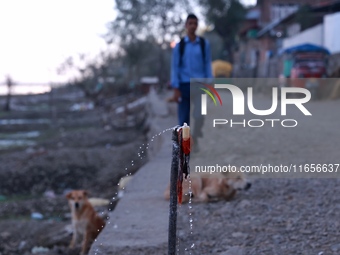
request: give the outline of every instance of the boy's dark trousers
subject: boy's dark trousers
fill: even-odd
[[[198,137],[202,137],[202,129],[204,122],[204,117],[201,113],[201,96],[202,92],[200,89],[200,84],[192,84],[188,83],[180,83],[179,89],[181,93],[181,100],[178,104],[178,120],[181,127],[185,123],[190,124],[190,114],[191,106],[193,106],[192,113],[194,121],[192,132],[193,140],[197,140]]]

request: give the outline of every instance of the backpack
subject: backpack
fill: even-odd
[[[184,54],[185,46],[185,42],[184,38],[181,38],[179,45],[179,51],[180,55],[179,60],[179,66],[183,65],[182,64],[182,59]],[[206,55],[205,50],[205,40],[204,38],[199,36],[199,41],[201,49],[202,55],[202,59],[203,63],[205,63],[205,59]]]

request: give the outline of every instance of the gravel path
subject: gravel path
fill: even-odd
[[[183,254],[194,254],[253,255],[316,254],[340,254],[340,199],[339,195],[340,189],[340,179],[258,179],[253,181],[253,186],[249,191],[238,194],[235,200],[227,203],[222,201],[217,203],[205,204],[193,204],[191,210],[188,205],[183,205],[180,209],[178,222],[181,249]],[[193,225],[193,233],[190,235],[190,212],[192,213]],[[193,249],[189,248],[194,244]],[[187,248],[187,252],[182,251]]]
[[[232,202],[220,202],[208,204],[192,204],[191,210],[188,205],[183,205],[180,209],[178,221],[180,254],[190,254],[253,255],[279,255],[288,254],[325,255],[340,254],[340,179],[326,174],[312,176],[324,178],[310,178],[312,175],[294,173],[289,175],[248,174],[253,183],[251,190],[239,192]],[[272,114],[271,118],[286,119],[295,119],[299,122],[296,128],[271,127],[268,125],[261,128],[219,126],[214,129],[212,125],[212,118],[219,118],[232,119],[239,121],[243,119],[265,119],[266,117],[258,117],[247,112],[245,116],[232,117],[231,112],[232,107],[231,100],[224,100],[229,95],[223,95],[223,101],[227,106],[208,106],[208,111],[215,110],[214,114],[207,115],[204,131],[205,136],[199,140],[200,152],[192,157],[192,167],[198,165],[223,165],[248,166],[264,164],[278,165],[283,164],[305,164],[340,163],[340,138],[339,134],[340,120],[339,101],[316,101],[308,103],[306,107],[313,116],[304,116],[297,108],[289,107],[287,111],[287,116],[280,116],[280,112]],[[268,97],[256,95],[255,107],[262,109],[269,109],[271,102]],[[194,233],[190,234],[190,220],[192,216]],[[340,168],[335,176],[340,177]]]

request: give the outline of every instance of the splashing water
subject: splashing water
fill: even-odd
[[[189,240],[192,240],[193,238],[193,225],[192,208],[192,182],[189,174],[188,178],[189,184],[189,201],[188,205],[189,217],[190,229],[190,233]],[[195,245],[193,242],[190,247],[189,254],[190,255],[192,255],[192,251]]]
[[[142,144],[139,148],[137,154],[139,160],[142,160],[146,151],[149,149],[150,145],[154,140],[157,136],[160,136],[166,132],[175,130],[174,129],[174,127],[169,128],[165,129],[157,134],[153,135],[150,140],[150,143]],[[109,203],[111,205],[113,205],[113,201],[114,203],[118,197],[118,190],[114,195]],[[131,171],[130,173],[128,167],[125,167],[126,177],[133,175]],[[104,254],[102,253],[101,253],[99,248],[96,248],[95,253],[95,255]],[[107,225],[111,225],[110,218],[111,217],[107,216]],[[135,162],[134,160],[131,160],[131,167],[133,167]],[[112,212],[112,210],[110,207],[107,211]],[[117,229],[117,225],[114,225],[113,228],[116,229]],[[106,212],[102,211],[101,213],[102,215]],[[97,241],[97,239],[95,239],[94,242],[95,244]],[[100,246],[102,246],[102,243],[100,243]],[[116,185],[119,186],[119,183]],[[125,188],[124,186],[123,189]]]

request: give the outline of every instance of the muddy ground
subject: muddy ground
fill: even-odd
[[[87,111],[71,112],[67,111],[75,98],[69,97],[60,102],[59,112],[54,126],[44,124],[40,125],[24,124],[11,126],[1,125],[2,139],[9,137],[17,132],[39,131],[40,136],[33,139],[35,146],[28,146],[1,148],[0,154],[0,255],[7,255],[18,254],[22,255],[37,254],[41,246],[45,248],[44,254],[79,254],[79,247],[72,250],[67,249],[71,237],[70,218],[70,212],[65,195],[70,189],[87,189],[91,197],[97,197],[110,200],[110,205],[95,208],[106,219],[107,212],[114,209],[116,202],[117,183],[121,177],[134,172],[146,162],[146,157],[140,159],[137,155],[139,148],[146,140],[146,129],[140,127],[131,127],[124,129],[116,129],[110,125],[111,112],[102,107]],[[1,113],[2,119],[41,119],[51,116],[49,111],[44,111],[44,105],[48,105],[48,96],[30,96],[26,97],[19,97],[13,101],[14,105],[32,109],[26,112],[15,110],[9,113]],[[81,96],[76,96],[76,102],[84,100]]]

